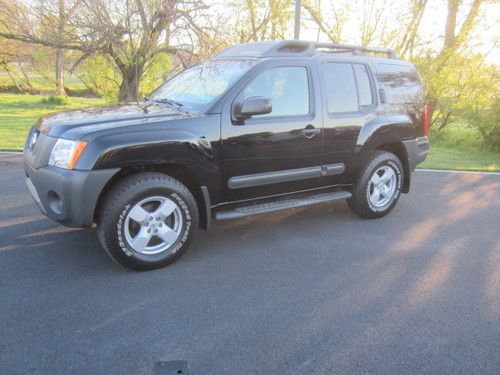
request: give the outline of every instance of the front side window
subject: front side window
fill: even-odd
[[[306,67],[275,67],[261,73],[255,78],[248,85],[243,91],[243,99],[255,96],[261,96],[271,99],[272,107],[272,112],[265,115],[260,115],[257,117],[296,116],[305,115],[309,114],[309,90],[308,73]]]
[[[373,99],[370,81],[366,66],[362,64],[340,63],[327,63],[325,66],[325,79],[328,108],[328,113],[336,113],[357,112],[369,106],[373,103]]]

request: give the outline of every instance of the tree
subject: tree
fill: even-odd
[[[230,4],[231,7],[238,16],[235,20],[234,24],[237,31],[238,39],[236,42],[246,42],[270,39],[285,39],[293,16],[292,4],[292,0],[246,0],[244,1],[236,1]]]
[[[344,27],[348,19],[348,14],[350,13],[349,4],[344,3],[338,4],[331,2],[331,8],[333,16],[331,24],[322,16],[321,0],[316,0],[313,5],[312,0],[303,0],[302,6],[306,9],[313,21],[326,36],[333,42],[339,43],[343,42],[343,33]]]
[[[465,43],[468,38],[477,19],[481,5],[486,1],[482,0],[473,0],[473,1],[461,26],[458,32],[456,31],[458,13],[461,2],[460,0],[448,0],[448,12],[446,21],[444,42],[442,52],[443,54],[447,50],[457,50]]]
[[[0,24],[1,28],[0,37],[6,38],[32,44],[39,44],[62,50],[73,50],[81,52],[81,57],[77,60],[77,64],[96,53],[108,56],[115,65],[121,76],[119,100],[138,100],[141,80],[151,60],[160,53],[175,54],[179,51],[170,45],[172,37],[194,29],[197,34],[203,34],[203,28],[195,23],[200,11],[208,8],[201,0],[128,0],[124,3],[117,0],[77,0],[67,5],[60,0],[55,5],[54,0],[41,3],[40,6],[25,6],[21,0],[0,0]],[[57,15],[58,22],[47,22],[48,16],[55,17],[55,9],[61,10]],[[32,27],[33,23],[40,27]]]
[[[28,91],[35,94],[36,90],[31,80],[27,70],[34,66],[36,62],[33,55],[33,51],[27,50],[25,45],[18,42],[4,39],[0,39],[0,66],[6,74],[13,86],[20,92]]]
[[[475,58],[475,67],[470,64],[471,60],[466,57],[467,52],[463,52],[478,17],[481,5],[486,1],[482,0],[474,0],[465,13],[465,18],[457,31],[458,17],[460,7],[466,7],[458,0],[448,0],[448,11],[445,26],[445,30],[443,45],[437,57],[427,56],[419,65],[428,72],[424,74],[426,85],[426,93],[429,104],[429,115],[432,123],[438,123],[437,131],[443,130],[453,119],[453,115],[457,107],[457,95],[449,95],[443,94],[451,89],[456,93],[471,92],[478,88],[472,87],[472,80],[463,80],[462,77],[468,73],[467,69],[478,69],[484,62],[484,55],[478,63]],[[454,100],[449,99],[455,96]]]
[[[404,56],[412,57],[416,46],[418,33],[421,23],[428,1],[429,0],[412,0],[411,3],[410,12],[410,16],[405,15],[404,18],[409,20],[403,30],[405,30],[395,46],[395,50],[399,55]]]

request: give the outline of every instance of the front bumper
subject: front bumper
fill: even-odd
[[[430,145],[429,141],[427,137],[418,137],[420,138],[404,141],[403,141],[406,151],[408,158],[410,172],[413,172],[416,168],[416,166],[425,160],[427,156],[429,151]]]
[[[26,181],[29,191],[43,214],[64,225],[72,227],[90,227],[94,219],[94,213],[99,196],[107,182],[119,171],[119,168],[88,171],[70,170],[50,166],[46,166],[35,169],[25,160],[24,166],[27,178]]]

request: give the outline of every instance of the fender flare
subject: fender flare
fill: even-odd
[[[408,152],[405,146],[406,140],[415,140],[415,131],[410,116],[406,115],[390,115],[388,116],[380,116],[373,119],[366,123],[361,129],[356,142],[354,162],[359,169],[365,161],[367,156],[376,149],[383,149],[396,154],[400,159],[403,166],[404,175],[403,188],[403,194],[409,192],[411,177],[412,167],[410,163]]]

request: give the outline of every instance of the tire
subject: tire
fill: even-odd
[[[404,179],[404,172],[402,164],[398,157],[392,153],[385,151],[378,150],[373,152],[371,156],[362,168],[353,188],[352,197],[347,200],[348,205],[355,213],[364,218],[378,218],[386,215],[394,208],[401,194],[401,190]],[[374,183],[377,181],[376,172],[378,176],[378,184]],[[377,190],[380,194],[377,200]],[[382,182],[389,177],[386,183]]]
[[[186,250],[198,226],[198,211],[196,201],[188,188],[174,178],[164,174],[153,172],[144,172],[126,177],[110,190],[104,199],[97,221],[97,229],[98,237],[102,246],[113,259],[122,265],[137,270],[150,270],[166,266],[180,257]]]

